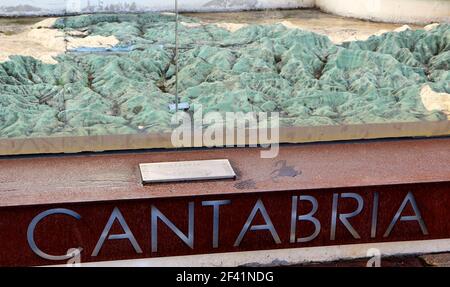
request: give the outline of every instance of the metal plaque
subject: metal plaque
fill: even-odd
[[[221,159],[219,160],[184,161],[176,162],[170,162],[152,163],[140,164],[141,175],[144,184],[149,183],[176,182],[206,180],[231,179],[235,179],[236,175],[228,159]]]

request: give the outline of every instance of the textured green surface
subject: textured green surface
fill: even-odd
[[[180,74],[179,83],[181,100],[191,103],[193,110],[202,103],[204,112],[215,111],[225,112],[234,111],[279,111],[284,125],[296,126],[429,121],[445,120],[446,116],[439,112],[429,112],[422,105],[419,92],[423,84],[428,83],[435,91],[450,93],[450,24],[444,24],[428,32],[422,30],[383,34],[362,42],[351,42],[337,47],[325,36],[296,29],[289,29],[281,25],[250,25],[232,33],[214,25],[188,26],[180,25]],[[46,136],[124,134],[170,130],[170,113],[167,106],[174,101],[174,15],[145,14],[141,15],[101,15],[60,18],[54,28],[69,30],[88,30],[91,35],[116,36],[123,45],[133,45],[136,49],[131,53],[113,55],[89,54],[67,54],[59,56],[57,65],[44,64],[36,59],[18,56],[0,64],[0,137],[31,137]],[[196,19],[181,17],[182,22],[196,23]]]

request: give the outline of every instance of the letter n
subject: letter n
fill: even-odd
[[[152,205],[151,210],[151,246],[152,252],[158,252],[158,220],[160,220],[164,223],[187,245],[192,249],[194,248],[194,202],[190,202],[189,205],[188,234],[187,236],[178,228],[158,209]]]

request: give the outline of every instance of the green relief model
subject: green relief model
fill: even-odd
[[[201,24],[194,18],[181,17],[179,29],[180,49],[179,90],[181,101],[190,103],[192,111],[201,104],[204,112],[216,111],[223,112],[279,112],[283,125],[295,126],[406,122],[447,120],[447,116],[442,111],[427,111],[421,100],[420,91],[425,84],[438,93],[450,93],[450,24],[442,24],[429,31],[413,30],[386,33],[380,36],[373,36],[366,41],[358,41],[335,45],[325,36],[297,29],[289,29],[282,25],[250,25],[233,32],[212,24]],[[109,50],[87,52],[75,49],[59,56],[56,64],[46,64],[32,57],[14,56],[0,64],[0,137],[22,137],[117,134],[169,131],[171,115],[167,106],[175,101],[175,58],[174,47],[175,31],[174,16],[169,14],[129,15],[95,15],[59,18],[53,28],[69,33],[82,32],[92,36],[115,36],[120,43]]]

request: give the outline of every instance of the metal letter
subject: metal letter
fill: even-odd
[[[213,206],[213,248],[218,248],[219,244],[219,233],[220,215],[219,211],[221,205],[227,205],[231,203],[231,201],[229,200],[223,200],[219,201],[204,201],[202,202],[202,206]]]
[[[273,225],[271,220],[261,199],[258,200],[253,209],[247,220],[236,241],[233,247],[238,247],[245,235],[248,230],[252,231],[269,230],[276,244],[281,244],[281,241]],[[257,225],[251,226],[251,224],[258,211],[260,211],[266,223],[267,224],[261,225]]]
[[[373,203],[372,216],[371,234],[371,238],[375,238],[376,236],[377,229],[378,213],[379,200],[379,196],[378,192],[375,192],[374,195]]]
[[[194,248],[194,207],[194,202],[189,202],[189,212],[188,233],[188,237],[179,229],[163,214],[156,207],[152,205],[151,210],[151,238],[152,252],[157,252],[158,248],[158,218],[169,227],[180,239],[192,249]]]
[[[317,212],[318,208],[318,204],[317,199],[312,196],[308,196],[300,196],[300,200],[306,200],[312,202],[312,210],[308,214],[299,216],[297,217],[298,200],[298,196],[292,196],[292,200],[291,228],[290,241],[292,243],[298,242],[296,243],[302,243],[311,241],[316,238],[319,234],[321,229],[321,225],[319,220],[312,216]],[[310,236],[296,239],[296,231],[297,221],[309,221],[313,223],[315,227],[314,233]]]
[[[78,213],[68,209],[64,209],[60,208],[61,209],[53,209],[45,211],[39,214],[35,217],[33,219],[28,227],[27,232],[27,237],[28,243],[33,252],[42,258],[49,260],[57,261],[64,260],[68,260],[72,258],[71,254],[62,255],[58,256],[48,254],[39,249],[36,244],[34,238],[34,231],[37,225],[41,220],[50,215],[59,214],[63,214],[68,215],[80,221],[81,217]]]
[[[348,219],[360,214],[364,206],[363,200],[361,196],[355,193],[342,193],[340,198],[352,198],[356,200],[358,204],[357,208],[354,212],[346,214],[340,214],[339,219],[355,239],[360,239],[360,236],[350,223]],[[338,202],[339,194],[334,194],[333,197],[332,213],[331,232],[330,240],[335,240],[336,230],[337,219],[338,207]]]
[[[115,234],[109,235],[108,240],[117,240],[128,239],[137,253],[139,254],[143,252],[126,222],[124,218],[119,209],[115,207],[101,235],[91,255],[93,257],[97,256],[101,249],[109,233],[112,226],[116,219],[117,219],[122,228],[126,232],[123,234]]]
[[[383,237],[387,237],[389,236],[398,220],[403,221],[416,221],[418,222],[422,232],[424,235],[428,235],[428,231],[419,209],[415,200],[414,196],[411,191],[409,192],[402,203],[399,209],[395,215],[393,219],[385,233]],[[401,216],[401,214],[409,201],[414,211],[415,215],[413,216]]]

